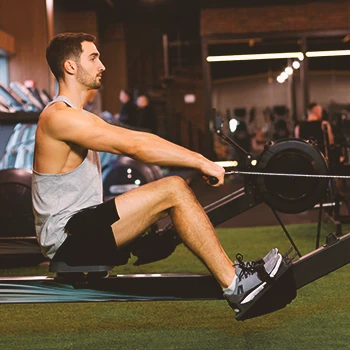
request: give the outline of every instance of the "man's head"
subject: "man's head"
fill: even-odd
[[[126,103],[131,100],[131,92],[128,90],[124,89],[123,88],[120,92],[119,98],[122,103]]]
[[[90,88],[95,89],[101,87],[101,74],[105,69],[105,68],[99,59],[99,53],[94,43],[95,41],[95,37],[89,34],[83,33],[71,33],[67,32],[58,35],[51,40],[46,50],[46,58],[52,72],[58,81],[65,81],[66,75],[75,75],[78,82]]]
[[[319,104],[315,102],[313,102],[309,104],[307,110],[308,108],[308,116],[313,118],[314,119],[318,120],[322,120],[322,106]]]
[[[137,99],[137,106],[140,108],[144,108],[149,105],[149,100],[148,96],[144,95],[140,95]]]

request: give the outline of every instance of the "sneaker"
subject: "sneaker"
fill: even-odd
[[[278,254],[278,248],[273,248],[272,250],[267,253],[263,259],[264,263],[265,264],[271,260],[271,259],[276,257],[274,256]]]
[[[255,262],[242,262],[243,257],[239,254],[236,256],[238,261],[234,263],[238,280],[235,290],[231,295],[224,293],[224,296],[228,301],[232,305],[245,304],[251,301],[265,288],[267,281],[275,276],[278,271],[282,261],[282,256],[278,253],[269,258],[271,259],[264,264]],[[239,311],[236,307],[234,310],[237,312]]]
[[[264,257],[265,258],[259,258],[253,261],[249,262],[243,262],[243,257],[241,254],[237,254],[235,259],[239,259],[241,263],[246,264],[265,264],[275,257],[278,253],[278,248],[274,248],[268,252]],[[238,257],[240,258],[237,258]]]

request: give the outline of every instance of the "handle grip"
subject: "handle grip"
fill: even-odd
[[[213,176],[209,176],[208,179],[209,179],[209,183],[212,185],[214,185],[218,183],[218,179],[217,178]]]

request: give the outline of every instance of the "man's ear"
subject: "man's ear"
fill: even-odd
[[[68,74],[73,75],[75,74],[77,70],[77,66],[75,61],[71,60],[66,60],[64,63],[64,68],[67,73]]]

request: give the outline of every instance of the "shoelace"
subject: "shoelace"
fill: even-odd
[[[239,280],[243,279],[241,278],[246,278],[250,275],[256,273],[259,269],[263,267],[263,261],[262,259],[258,259],[254,261],[244,262],[243,259],[243,255],[239,253],[237,255],[236,253],[236,258],[238,265],[241,269],[241,270],[238,276]]]

